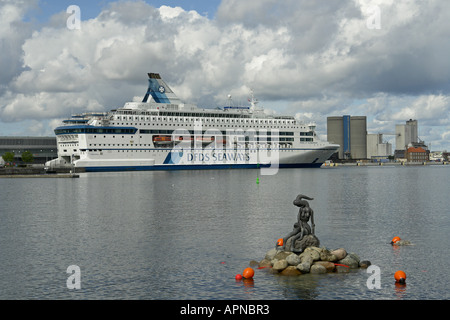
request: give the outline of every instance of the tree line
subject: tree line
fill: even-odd
[[[6,153],[2,155],[3,160],[5,161],[6,165],[10,166],[14,161],[15,153],[13,152],[4,152]],[[23,153],[22,151],[21,157],[22,161],[26,163],[30,163],[34,161],[34,157],[32,153],[29,151],[24,151]]]

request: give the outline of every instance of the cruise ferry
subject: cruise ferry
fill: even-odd
[[[183,103],[157,73],[149,73],[149,82],[147,92],[141,102],[128,102],[122,107],[109,112],[87,113],[72,116],[54,130],[57,138],[58,158],[45,163],[47,167],[69,166],[87,171],[168,170],[188,169],[277,168],[291,168],[320,167],[340,146],[319,140],[315,130],[315,124],[298,122],[293,116],[269,115],[258,104],[252,93],[248,106],[233,106],[232,102],[221,108],[201,108],[195,105]]]

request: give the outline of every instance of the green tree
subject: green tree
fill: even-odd
[[[27,163],[35,161],[34,160],[33,154],[29,151],[24,151],[21,156],[23,162]]]
[[[14,161],[14,156],[16,155],[12,152],[6,152],[2,157],[5,162],[5,163],[9,163]]]

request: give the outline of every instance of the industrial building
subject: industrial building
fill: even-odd
[[[340,159],[367,159],[367,131],[366,116],[355,116],[345,115],[343,116],[333,116],[327,118],[327,139],[329,142],[339,144],[338,157]]]
[[[327,118],[327,141],[341,145],[338,152],[333,158],[343,160],[357,160],[368,159],[372,160],[387,159],[392,156],[392,144],[387,142],[383,141],[383,134],[395,135],[395,147],[394,157],[396,160],[413,162],[418,161],[427,161],[430,152],[424,142],[419,138],[418,129],[418,121],[411,119],[404,124],[395,124],[395,133],[387,133],[367,134],[366,116],[353,116],[345,115],[343,116],[333,116]],[[408,150],[414,150],[409,152]]]
[[[367,134],[367,158],[370,159],[381,159],[385,158],[386,159],[390,156],[392,155],[392,144],[387,142],[383,142],[383,134],[379,133],[377,134]]]
[[[419,138],[418,129],[418,121],[410,119],[404,124],[397,124],[395,127],[396,140],[395,159],[400,160],[407,161],[411,161],[412,157],[408,155],[408,149],[412,147],[415,148],[420,148],[425,150],[428,159],[430,152],[424,142]],[[423,155],[421,154],[418,156],[423,157]]]
[[[33,154],[34,164],[43,164],[47,161],[52,159],[57,158],[57,148],[56,137],[38,137],[16,136],[4,136],[0,138],[0,163],[4,163],[2,157],[6,152],[14,152],[14,162],[17,164],[21,164],[22,162],[21,156],[23,152],[28,151]]]
[[[395,126],[396,140],[396,150],[406,150],[408,146],[419,142],[418,131],[418,124],[417,120],[411,120],[406,121],[406,124],[398,124]]]

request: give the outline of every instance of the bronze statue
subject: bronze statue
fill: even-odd
[[[297,218],[297,221],[294,225],[294,229],[287,236],[283,238],[283,243],[282,248],[284,251],[288,239],[292,237],[290,245],[290,251],[293,252],[298,253],[302,251],[302,249],[297,250],[294,246],[296,240],[301,240],[304,236],[312,234],[313,235],[315,234],[314,213],[313,209],[309,205],[308,201],[302,199],[313,200],[313,198],[300,194],[299,194],[293,202],[294,205],[300,207]],[[308,223],[311,218],[311,228]]]

